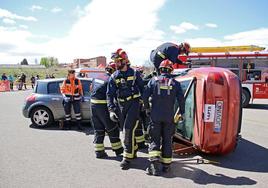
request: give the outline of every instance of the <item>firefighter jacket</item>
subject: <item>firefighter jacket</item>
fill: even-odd
[[[117,100],[119,103],[123,103],[129,101],[133,99],[140,98],[143,91],[144,84],[139,72],[129,67],[128,67],[127,71],[122,71],[118,70],[112,74],[110,78],[109,79],[107,90],[108,109],[111,111],[115,111],[116,110],[116,106],[113,100]]]
[[[76,78],[72,80],[71,81],[68,77],[67,79],[63,81],[63,84],[61,88],[61,93],[66,97],[71,100],[80,100],[81,98],[82,95],[83,97],[83,92],[82,85],[80,80]]]
[[[108,80],[110,76],[111,75],[107,73],[104,78],[100,79],[97,79],[97,78],[92,81],[91,99],[91,103],[94,104],[107,104],[107,94],[106,96],[107,90]]]
[[[172,122],[175,114],[175,109],[174,109],[176,102],[177,102],[180,108],[180,113],[184,115],[185,109],[185,101],[183,93],[179,82],[173,79],[171,74],[161,74],[161,75],[157,77],[153,77],[149,82],[143,94],[143,97],[145,109],[149,109],[149,97],[151,97],[152,108],[151,111],[151,116],[152,120],[160,122]]]
[[[166,43],[164,43],[151,52],[151,56],[150,59],[154,64],[156,68],[158,68],[163,60],[168,59],[174,64],[179,63],[177,64],[182,64],[182,63],[178,58],[178,56],[181,52],[178,46],[175,44],[168,42]]]

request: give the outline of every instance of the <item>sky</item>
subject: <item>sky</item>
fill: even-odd
[[[267,13],[268,1],[264,0],[251,1],[247,0],[186,0],[81,0],[72,1],[60,0],[45,0],[41,1],[27,0],[0,0],[0,64],[16,64],[21,62],[24,57],[31,63],[39,62],[40,58],[51,56],[58,58],[60,63],[70,63],[76,58],[89,58],[99,56],[105,56],[110,61],[110,54],[120,47],[127,52],[132,64],[140,65],[149,60],[150,52],[163,42],[173,42],[178,44],[185,41],[190,43],[192,47],[205,46],[248,45],[257,45],[268,48],[268,28]]]

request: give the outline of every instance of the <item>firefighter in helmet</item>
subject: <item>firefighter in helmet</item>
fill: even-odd
[[[186,42],[179,44],[181,45],[177,45],[175,44],[170,42],[166,42],[157,47],[156,49],[151,51],[150,57],[151,63],[152,61],[157,71],[161,62],[164,60],[168,59],[169,60],[173,63],[171,64],[183,64],[186,62],[182,62],[182,60],[179,56],[184,54],[188,56],[188,55],[190,51],[190,44]]]
[[[111,143],[112,149],[115,152],[116,156],[120,156],[123,152],[123,149],[121,141],[119,137],[120,131],[117,123],[112,121],[109,116],[109,112],[107,106],[107,99],[106,94],[107,90],[108,80],[112,73],[116,70],[116,66],[114,62],[110,62],[105,68],[106,74],[104,78],[100,79],[94,79],[92,83],[92,93],[91,98],[92,116],[94,132],[94,142],[95,148],[96,158],[104,158],[108,156],[105,150],[104,145],[104,141],[105,133],[107,133],[109,137]]]
[[[171,73],[173,69],[172,62],[168,60],[163,60],[159,67],[160,75],[151,79],[148,84],[143,94],[144,105],[148,115],[150,112],[150,116],[152,121],[149,128],[149,133],[151,141],[149,148],[149,158],[150,164],[148,168],[148,174],[153,175],[160,175],[160,161],[162,164],[162,171],[166,172],[170,169],[170,165],[172,160],[172,137],[175,132],[174,113],[174,105],[177,101],[179,105],[181,114],[184,114],[185,108],[185,102],[182,90],[179,82],[173,79]],[[149,109],[149,97],[151,97],[151,112]]]
[[[73,106],[74,111],[78,130],[83,130],[82,126],[81,125],[81,116],[80,105],[82,100],[83,102],[83,91],[81,81],[77,78],[75,76],[75,70],[69,70],[68,73],[67,79],[64,80],[61,88],[61,92],[63,96],[63,103],[65,114],[65,121],[64,129],[70,129],[71,127],[70,120],[71,122],[71,107]]]
[[[114,72],[109,79],[107,91],[108,107],[110,114],[111,120],[117,122],[118,120],[118,116],[116,113],[117,106],[116,108],[115,100],[117,100],[121,112],[124,135],[124,149],[123,160],[120,165],[123,170],[129,169],[131,160],[135,158],[138,147],[135,140],[135,131],[139,123],[139,114],[141,94],[143,90],[144,85],[139,72],[136,71],[127,65],[129,61],[128,57],[125,51],[119,48],[115,53],[112,53],[112,58],[115,62],[118,70]]]

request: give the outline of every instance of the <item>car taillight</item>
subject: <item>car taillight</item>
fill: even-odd
[[[212,73],[214,74],[210,76],[212,76],[213,80],[216,84],[223,85],[224,85],[224,80],[223,76],[219,73]]]
[[[28,102],[32,102],[36,100],[36,95],[34,94],[32,94],[26,98],[27,103]]]

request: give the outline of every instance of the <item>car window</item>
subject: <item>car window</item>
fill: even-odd
[[[185,81],[181,82],[186,86],[187,84],[187,86],[184,92],[187,90],[188,86],[190,86],[189,90],[185,97],[185,120],[184,124],[178,123],[177,122],[176,128],[177,126],[176,132],[182,135],[183,135],[183,137],[187,138],[191,141],[193,137],[194,120],[195,100],[195,89],[196,85],[194,84],[188,85],[191,83],[192,79],[190,80]],[[178,106],[178,104],[175,105]]]
[[[38,81],[36,85],[35,92],[39,94],[47,94],[47,83],[46,82],[42,82]]]
[[[184,95],[186,91],[189,86],[190,82],[191,84],[192,79],[187,80],[179,81],[180,84],[183,92]]]
[[[90,94],[90,89],[91,81],[87,80],[81,80],[82,86],[83,88],[83,92],[84,96],[90,96],[91,92]]]
[[[50,82],[52,83],[48,83],[48,94],[60,94],[60,82]]]

